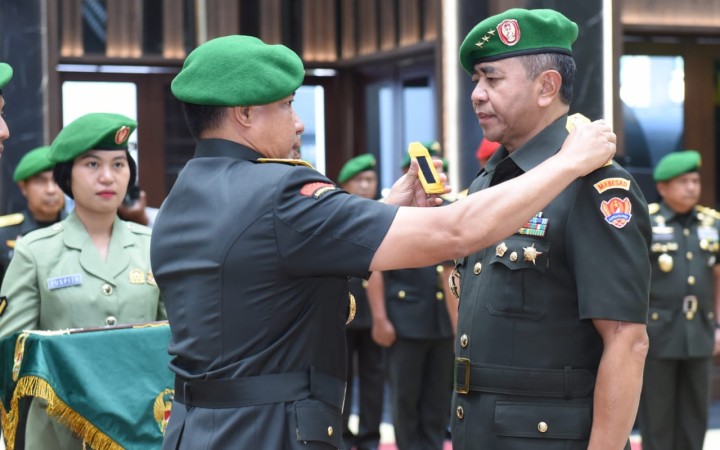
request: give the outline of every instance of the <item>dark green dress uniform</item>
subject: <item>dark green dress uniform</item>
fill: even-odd
[[[396,444],[400,450],[439,450],[443,448],[449,420],[448,409],[450,404],[452,389],[453,331],[447,309],[442,279],[449,273],[442,264],[427,267],[383,272],[387,314],[396,331],[396,340],[388,350],[388,371],[391,388],[391,400]]]
[[[237,143],[219,139],[200,139],[193,159],[188,162],[161,208],[153,229],[152,266],[166,305],[172,333],[169,351],[174,356],[170,367],[176,374],[175,397],[164,441],[163,449],[336,449],[342,446],[342,414],[346,373],[346,322],[348,318],[348,276],[367,277],[371,260],[393,221],[397,207],[346,193],[320,173],[295,161],[261,163],[261,155]]]
[[[346,331],[348,367],[345,407],[343,411],[345,448],[349,449],[353,446],[359,449],[373,449],[378,447],[380,439],[380,426],[382,418],[385,378],[384,351],[371,337],[372,320],[367,297],[367,280],[353,277],[349,282],[350,293],[354,296],[356,305],[356,312],[354,320],[349,323]],[[357,375],[358,387],[359,426],[357,435],[352,435],[348,429],[351,401],[353,394],[353,375]]]
[[[710,374],[714,347],[715,305],[715,283],[713,271],[717,263],[720,229],[720,213],[700,205],[687,214],[676,214],[666,203],[651,204],[652,238],[650,249],[652,272],[648,326],[650,345],[645,370],[639,417],[644,450],[680,449],[701,450],[707,427],[710,398]]]
[[[635,180],[618,164],[611,164],[575,181],[515,234],[484,250],[467,257],[461,265],[461,289],[456,346],[455,391],[451,410],[453,446],[455,450],[478,449],[526,450],[539,449],[587,449],[592,423],[594,381],[603,350],[603,341],[590,320],[599,319],[646,323],[650,274],[648,255],[650,228],[646,202]],[[564,115],[509,156],[504,146],[497,150],[471,186],[471,193],[516,177],[533,168],[558,151],[568,134],[565,127],[567,119]]]
[[[37,229],[49,226],[63,219],[65,214],[63,209],[56,220],[52,222],[37,222],[33,217],[29,209],[24,211],[0,217],[0,284],[1,284],[8,266],[13,255],[16,242],[23,236],[28,233]]]

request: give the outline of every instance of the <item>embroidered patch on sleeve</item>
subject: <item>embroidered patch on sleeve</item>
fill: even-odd
[[[623,189],[629,192],[631,182],[627,179],[621,178],[606,178],[594,184],[594,188],[596,189],[598,193],[602,193],[610,189]]]
[[[0,316],[1,318],[3,314],[6,309],[7,305],[7,297],[5,296],[0,296]]]
[[[334,191],[340,189],[332,183],[317,182],[309,183],[303,186],[300,191],[300,194],[305,196],[312,197],[317,199],[326,193]]]
[[[607,201],[603,200],[600,205],[600,209],[603,214],[606,221],[617,228],[623,228],[631,220],[632,214],[631,215],[632,205],[628,197],[621,199],[617,197],[614,197]]]

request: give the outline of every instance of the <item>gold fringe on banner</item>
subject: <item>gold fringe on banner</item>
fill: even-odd
[[[61,400],[47,381],[36,376],[24,376],[18,381],[11,400],[10,410],[6,412],[0,401],[0,411],[7,450],[14,450],[18,421],[18,403],[20,398],[29,396],[45,399],[48,403],[47,412],[49,416],[53,417],[63,424],[69,427],[71,431],[80,437],[94,450],[123,450],[123,448],[99,430],[89,421],[76,412]]]

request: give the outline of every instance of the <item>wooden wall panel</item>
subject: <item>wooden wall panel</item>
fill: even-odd
[[[421,21],[420,0],[399,0],[398,20],[399,32],[399,46],[406,46],[415,44],[419,42],[421,38]]]
[[[357,36],[356,32],[357,28],[356,24],[358,19],[356,0],[342,0],[341,7],[340,22],[341,32],[341,42],[340,57],[343,59],[348,59],[354,57],[357,53]]]
[[[720,2],[716,0],[697,0],[689,1],[667,0],[624,0],[620,2],[621,14],[621,22],[625,25],[655,25],[679,27],[720,27]]]
[[[337,59],[336,36],[337,29],[336,24],[336,20],[330,19],[336,17],[335,12],[336,4],[334,0],[304,0],[303,5],[302,19],[303,59],[306,61],[334,61]]]
[[[82,35],[82,0],[64,0],[61,5],[60,18],[61,22],[60,31],[61,29],[60,42],[60,57],[79,57],[84,55],[84,47]],[[50,43],[54,40],[50,38]]]
[[[170,59],[183,59],[186,55],[184,44],[184,39],[185,21],[183,8],[177,8],[177,0],[163,0],[163,57]]]
[[[282,18],[282,0],[262,0],[260,7],[260,39],[269,44],[278,44],[282,43],[282,32],[281,28]]]
[[[439,32],[439,25],[441,21],[441,11],[440,6],[441,0],[422,0],[423,20],[423,33],[422,40],[427,41],[433,41],[438,39]]]
[[[107,32],[106,53],[107,57],[132,58],[139,58],[142,54],[142,0],[107,0],[107,17],[106,28]]]
[[[379,6],[379,20],[380,26],[379,30],[380,44],[380,50],[385,51],[391,50],[397,47],[398,39],[398,27],[397,12],[398,0],[381,0]]]
[[[358,4],[358,38],[359,42],[358,51],[359,55],[365,55],[373,53],[378,50],[379,37],[378,22],[378,6],[376,1],[372,0],[360,0]]]
[[[217,37],[238,34],[239,30],[239,0],[207,0],[207,36],[208,40]]]

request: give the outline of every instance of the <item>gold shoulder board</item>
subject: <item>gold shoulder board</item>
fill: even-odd
[[[298,165],[308,167],[314,170],[314,168],[311,164],[306,161],[299,159],[292,159],[270,158],[258,158],[257,161],[261,163],[278,163],[294,165]]]
[[[20,213],[7,214],[9,215],[0,216],[0,227],[4,227],[16,225],[21,224],[24,220],[24,214]]]
[[[648,210],[650,214],[655,214],[659,212],[660,208],[660,207],[659,203],[652,203],[648,205]]]
[[[720,220],[720,212],[717,211],[711,208],[699,205],[697,205],[696,208],[698,211],[703,213],[716,219]]]

